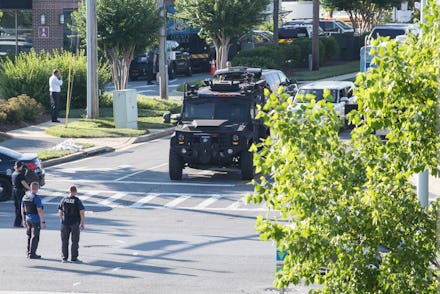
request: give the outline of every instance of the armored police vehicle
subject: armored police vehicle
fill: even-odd
[[[176,128],[170,142],[169,165],[169,175],[171,180],[182,180],[182,170],[186,167],[198,169],[219,169],[223,170],[231,168],[241,170],[242,179],[249,180],[254,177],[253,154],[248,150],[252,144],[267,136],[268,132],[261,119],[256,119],[257,111],[257,105],[263,105],[265,100],[264,93],[265,81],[261,80],[262,70],[257,68],[236,67],[217,71],[215,79],[205,80],[205,85],[201,87],[195,86],[188,86],[185,92],[181,114],[178,116]]]

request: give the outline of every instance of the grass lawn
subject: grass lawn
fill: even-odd
[[[70,150],[61,150],[48,149],[38,152],[38,156],[40,160],[45,161],[51,159],[57,158],[69,155],[75,153],[74,151]]]
[[[46,133],[47,133],[53,136],[65,138],[88,138],[111,137],[130,137],[148,134],[148,129],[141,129],[137,130],[131,129],[117,129],[114,125],[113,118],[103,118],[101,119],[82,119],[70,122],[67,128],[63,125],[57,125],[46,129]]]
[[[162,115],[166,112],[176,113],[180,111],[181,105],[181,101],[172,99],[166,100],[139,95],[137,96],[138,106],[138,130],[128,129],[116,129],[114,124],[113,115],[113,106],[101,106],[99,110],[100,114],[100,119],[85,119],[86,113],[86,109],[70,109],[69,114],[70,119],[67,128],[63,125],[57,125],[45,130],[48,134],[59,137],[72,138],[118,137],[132,137],[147,134],[149,133],[148,129],[160,129],[172,127],[172,124],[164,124],[162,121]],[[65,112],[61,111],[59,117],[65,117]]]
[[[338,65],[320,67],[318,71],[295,71],[288,75],[298,81],[312,81],[335,76],[347,74],[357,72],[359,72],[359,60],[350,62]]]

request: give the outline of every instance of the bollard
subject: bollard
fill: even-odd
[[[309,71],[312,71],[313,65],[313,58],[312,54],[309,54],[308,57],[308,65]]]

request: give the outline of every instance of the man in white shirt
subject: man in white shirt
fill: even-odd
[[[52,122],[60,122],[58,119],[59,104],[61,88],[62,83],[63,83],[61,75],[58,69],[54,69],[53,74],[49,79],[50,100],[51,106],[51,112]]]

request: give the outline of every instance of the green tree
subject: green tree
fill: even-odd
[[[145,50],[146,47],[154,43],[158,36],[159,29],[163,22],[160,16],[155,0],[97,0],[97,16],[98,46],[112,67],[112,77],[116,90],[125,89],[128,81],[128,72],[129,66],[137,50]],[[75,25],[73,28],[84,40],[86,37],[86,8],[83,2],[77,11],[72,14]]]
[[[217,68],[224,68],[228,59],[228,55],[229,45],[232,40],[237,38],[254,26],[262,22],[265,16],[264,11],[270,2],[269,0],[180,0],[176,0],[176,16],[186,20],[190,24],[194,27],[201,28],[201,34],[210,39],[214,44],[217,58],[216,62]]]
[[[265,201],[270,210],[278,210],[282,216],[278,219],[269,216],[257,218],[257,229],[262,239],[275,241],[279,249],[287,252],[283,270],[277,273],[275,285],[279,287],[302,282],[323,284],[323,288],[317,292],[332,293],[438,293],[440,270],[436,253],[436,217],[439,202],[434,202],[427,208],[421,207],[409,178],[415,173],[429,169],[433,175],[439,176],[439,163],[440,136],[437,128],[440,80],[440,6],[431,0],[427,12],[427,25],[423,25],[421,37],[409,37],[403,44],[392,40],[374,52],[376,67],[356,78],[359,89],[355,92],[360,109],[349,116],[355,126],[350,140],[344,142],[338,137],[339,120],[331,104],[323,100],[299,106],[288,99],[271,96],[261,115],[274,134],[275,139],[269,138],[260,144],[261,150],[255,157],[256,170],[262,174],[255,184],[255,192],[248,200],[259,203]],[[374,134],[379,129],[389,130],[384,143]],[[327,274],[320,275],[321,266],[326,268]]]
[[[384,15],[394,7],[399,5],[404,0],[390,0],[386,1],[380,0],[358,0],[354,1],[336,0],[321,0],[322,5],[326,8],[330,10],[342,10],[346,11],[354,27],[359,29],[361,34],[371,30],[373,26],[377,24],[381,20]]]

